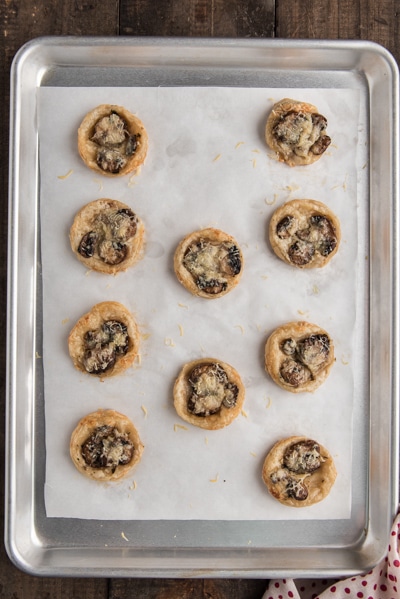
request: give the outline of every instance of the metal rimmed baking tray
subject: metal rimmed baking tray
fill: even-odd
[[[22,570],[41,575],[203,577],[343,576],[367,570],[383,556],[387,545],[387,535],[398,501],[398,70],[391,56],[380,46],[366,42],[259,40],[213,40],[109,38],[42,38],[26,44],[15,57],[12,69],[11,112],[8,333],[6,527],[6,547],[11,558]],[[40,194],[40,140],[38,122],[38,89],[49,87],[68,88],[129,87],[202,87],[358,89],[365,121],[367,161],[359,173],[359,182],[367,192],[360,223],[360,242],[367,258],[356,265],[358,285],[356,303],[359,326],[357,369],[355,375],[352,438],[352,487],[350,517],[345,519],[249,520],[88,520],[46,516],[44,493],[46,450],[45,398],[43,376],[46,365],[36,358],[43,355],[43,322],[46,317],[42,296]]]

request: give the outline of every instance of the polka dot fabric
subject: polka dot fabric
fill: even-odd
[[[400,599],[400,512],[396,518],[391,531],[387,555],[384,560],[368,573],[347,579],[334,582],[330,580],[296,580],[289,579],[271,580],[262,599]]]

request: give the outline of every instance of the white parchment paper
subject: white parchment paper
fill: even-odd
[[[43,287],[43,311],[46,439],[46,470],[45,499],[47,516],[106,519],[200,519],[247,520],[346,518],[350,516],[353,391],[358,245],[357,203],[361,200],[357,177],[363,139],[360,130],[360,103],[358,90],[308,89],[160,88],[85,89],[40,88],[39,93],[40,192]],[[146,252],[140,264],[115,277],[89,272],[75,259],[69,246],[68,233],[76,212],[89,201],[104,197],[125,201],[143,220],[146,227]],[[140,359],[128,372],[103,382],[75,370],[68,354],[67,337],[74,323],[97,302],[119,300],[136,316],[142,335]],[[132,418],[146,447],[141,462],[125,481],[101,485],[80,475],[69,458],[69,436],[81,417],[100,408],[113,408]],[[76,133],[84,114],[100,103],[121,104],[138,115],[147,127],[150,143],[147,160],[137,176],[111,179],[97,175],[83,164],[77,152]],[[292,435],[307,435],[330,449],[339,473],[330,495],[320,504],[299,510],[284,507],[269,495],[261,480],[261,468],[266,453],[278,439]],[[207,355],[228,362],[238,370],[247,389],[243,413],[226,429],[208,432],[180,421],[172,404],[172,385],[183,363]],[[272,252],[267,239],[268,221],[274,210],[286,200],[309,197],[326,203],[342,222],[342,242],[338,253],[325,269],[300,271],[283,263]],[[279,389],[265,373],[263,361],[264,342],[275,327],[292,320],[307,320],[328,330],[335,343],[336,362],[326,382],[314,394],[292,394]],[[179,240],[189,232],[212,225],[233,235],[241,246],[246,260],[241,284],[225,297],[210,301],[191,296],[174,278],[172,257]],[[308,167],[291,168],[276,161],[264,144],[264,125],[272,104],[286,96],[314,103],[328,119],[328,132],[334,142],[320,161]]]

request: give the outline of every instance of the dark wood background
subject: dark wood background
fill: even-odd
[[[9,70],[14,54],[26,41],[42,35],[163,36],[177,36],[328,39],[363,39],[377,42],[386,47],[400,62],[400,0],[0,0],[1,45],[0,60],[0,90],[2,101],[0,120],[0,287],[1,298],[0,330],[5,331],[6,319],[7,255],[8,137],[9,100]],[[202,580],[37,578],[22,573],[10,563],[3,546],[0,542],[0,599],[201,599],[261,599],[268,583],[262,580]],[[0,343],[0,532],[2,538],[4,494],[4,431],[5,339],[3,334]]]

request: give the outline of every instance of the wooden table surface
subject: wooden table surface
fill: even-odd
[[[4,155],[0,163],[0,270],[2,311],[0,317],[0,330],[5,331],[6,322],[7,252],[8,137],[9,99],[9,70],[14,54],[27,40],[44,35],[159,36],[331,39],[361,39],[374,41],[384,45],[400,62],[400,0],[111,0],[0,0],[1,35],[0,74],[0,88],[3,99],[3,108],[0,114],[0,145]],[[0,552],[0,599],[126,599],[195,599],[203,597],[215,599],[261,599],[267,585],[266,580],[206,580],[37,578],[20,572],[9,560],[1,543]],[[2,525],[4,518],[4,439],[5,337],[0,345],[1,357],[0,379],[2,394],[0,405],[0,520]]]

